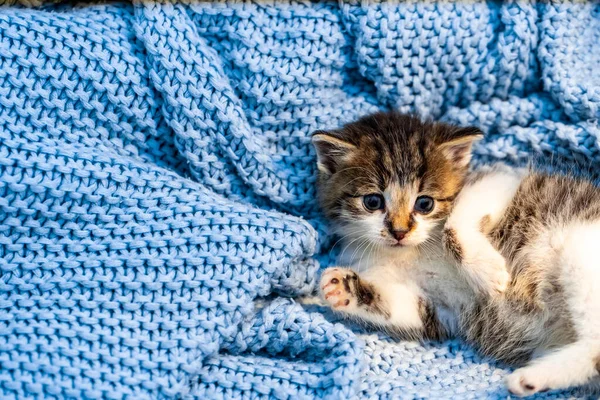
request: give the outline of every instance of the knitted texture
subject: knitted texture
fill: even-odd
[[[344,398],[506,398],[501,379],[509,370],[479,356],[461,342],[426,344],[399,342],[338,323],[332,316],[286,298],[312,293],[320,266],[332,262],[331,239],[315,205],[315,157],[308,137],[313,130],[333,128],[374,110],[394,108],[465,125],[477,124],[489,134],[475,149],[477,160],[521,161],[533,153],[545,157],[555,154],[591,163],[600,159],[600,48],[600,5],[596,2],[538,4],[523,2],[370,4],[356,2],[142,2],[74,7],[49,1],[38,9],[0,7],[0,398],[14,398]],[[539,397],[561,397],[566,393],[549,393]]]

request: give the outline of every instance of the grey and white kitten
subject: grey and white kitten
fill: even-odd
[[[371,115],[338,130],[315,132],[313,141],[318,157],[320,203],[325,213],[346,244],[344,264],[352,268],[329,268],[322,274],[321,287],[322,295],[332,308],[350,318],[381,328],[398,337],[425,339],[461,337],[475,344],[482,353],[521,367],[506,378],[509,390],[516,395],[529,395],[542,391],[599,382],[600,357],[600,190],[590,182],[567,175],[547,174],[527,169],[490,168],[469,173],[472,143],[483,136],[480,130],[422,121],[413,117],[391,112]]]

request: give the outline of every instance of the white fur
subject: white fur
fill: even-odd
[[[391,313],[390,319],[378,321],[371,321],[383,326],[388,325],[405,329],[419,329],[423,327],[418,306],[419,298],[423,296],[422,291],[415,281],[410,279],[406,279],[406,270],[400,269],[393,263],[386,263],[370,269],[363,275],[365,279],[378,288],[378,292]]]
[[[416,246],[421,244],[428,240],[431,236],[431,231],[436,227],[436,223],[430,219],[428,219],[421,215],[415,214],[414,216],[416,224],[416,228],[404,239],[403,243],[407,246]]]

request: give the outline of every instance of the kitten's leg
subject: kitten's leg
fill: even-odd
[[[525,367],[518,369],[507,377],[507,386],[510,392],[519,396],[528,396],[539,392],[556,389],[560,389],[583,385],[589,383],[591,379],[598,376],[600,365],[596,359],[591,356],[594,352],[600,357],[600,342],[580,340],[533,361]]]
[[[365,322],[383,329],[393,334],[415,338],[440,338],[443,334],[443,329],[436,318],[434,310],[416,285],[410,282],[403,283],[390,279],[389,275],[371,270],[365,278],[360,277],[356,272],[346,268],[329,268],[323,274],[321,280],[321,292],[323,297],[331,306],[335,310],[354,320]]]
[[[518,369],[507,378],[507,384],[510,391],[518,395],[530,395],[543,390],[561,389],[590,383],[594,378],[598,380],[600,372],[600,264],[596,248],[600,240],[600,225],[576,225],[557,231],[551,239],[548,251],[551,259],[556,258],[559,275],[556,286],[562,288],[570,320],[576,335],[576,341],[555,351],[542,356],[523,368]],[[553,249],[558,249],[556,256],[552,253]]]
[[[493,294],[504,291],[509,281],[510,276],[506,268],[505,259],[493,246],[486,236],[500,220],[515,194],[519,186],[523,176],[519,169],[512,172],[491,172],[472,183],[466,185],[457,198],[454,208],[445,225],[443,240],[446,251],[457,260],[470,283],[484,293]]]

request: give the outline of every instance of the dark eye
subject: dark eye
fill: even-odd
[[[431,197],[427,196],[419,196],[416,201],[415,203],[414,210],[422,214],[426,214],[430,213],[433,209],[434,205],[434,201]]]
[[[378,210],[383,209],[385,204],[383,196],[379,194],[368,194],[370,195],[365,195],[363,198],[363,203],[366,209],[370,211],[374,211]]]

